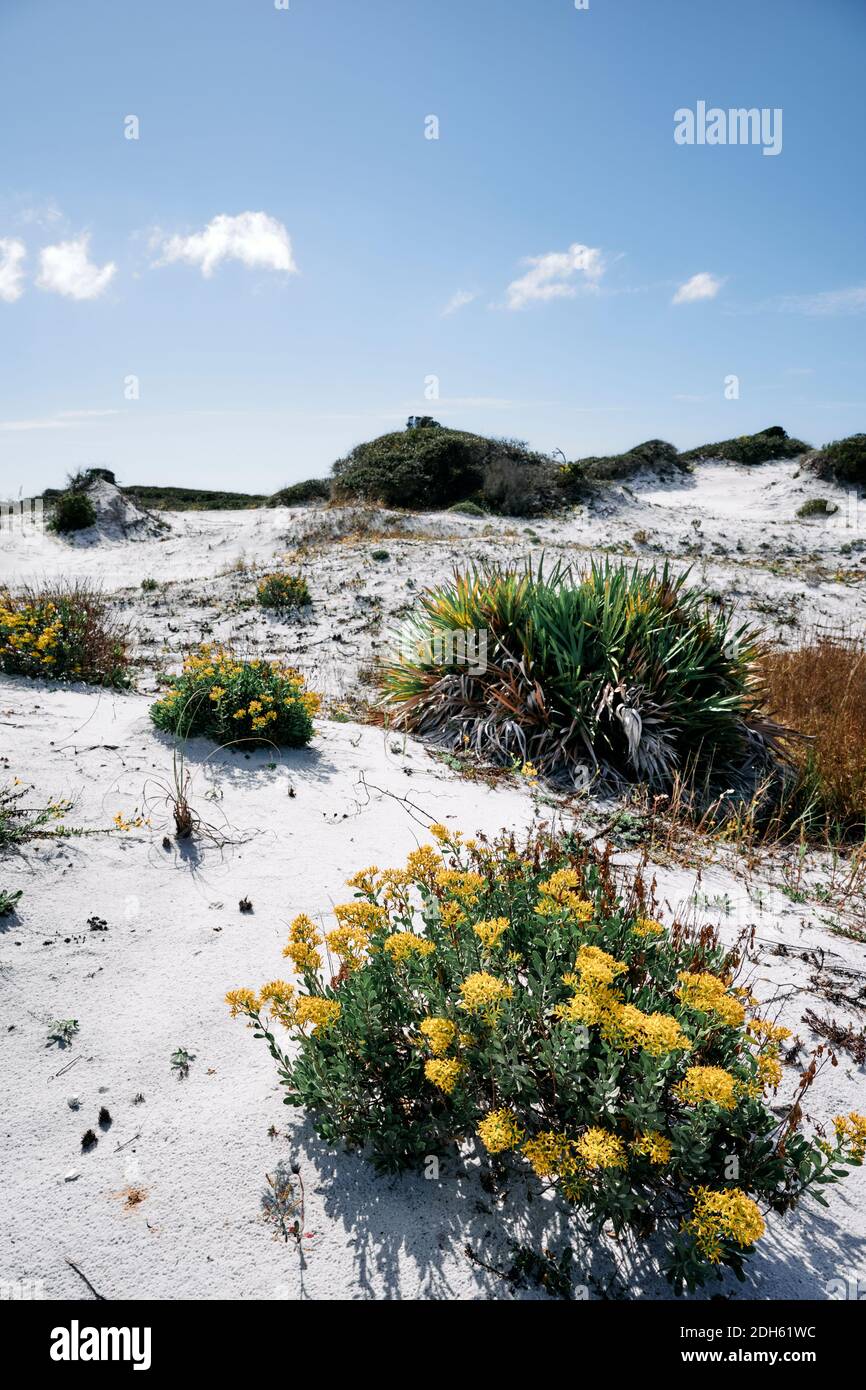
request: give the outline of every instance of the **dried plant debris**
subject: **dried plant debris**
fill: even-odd
[[[835,1047],[848,1053],[858,1065],[866,1064],[866,1030],[857,1031],[850,1025],[844,1026],[829,1018],[820,1018],[811,1010],[807,1010],[802,1019],[815,1034],[826,1039]]]

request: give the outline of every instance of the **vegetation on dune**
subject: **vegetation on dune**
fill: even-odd
[[[809,737],[791,741],[789,753],[795,772],[787,807],[788,818],[805,832],[838,839],[863,839],[866,834],[866,640],[853,635],[819,633],[795,650],[775,650],[765,653],[761,663],[768,707],[785,726]]]
[[[279,612],[286,612],[309,604],[311,600],[306,579],[301,575],[293,575],[282,573],[273,573],[263,577],[257,586],[256,599],[259,606]]]
[[[826,517],[836,514],[839,510],[837,505],[825,498],[814,498],[806,501],[798,508],[796,514],[798,518],[805,519],[816,517]]]
[[[601,481],[627,478],[645,469],[664,472],[685,468],[675,446],[661,440],[648,440],[619,455],[600,457],[588,457],[568,463],[559,470],[559,484],[567,495],[579,494],[582,484],[586,481]]]
[[[693,1288],[728,1266],[738,1273],[764,1231],[766,1211],[789,1212],[806,1192],[836,1180],[866,1151],[866,1116],[838,1116],[832,1140],[806,1138],[799,1103],[780,1122],[766,1099],[782,1078],[780,1051],[789,1031],[758,1015],[758,1001],[734,982],[739,957],[724,950],[711,929],[665,928],[655,919],[640,878],[618,890],[608,860],[568,837],[559,841],[539,831],[520,847],[506,834],[490,845],[432,825],[437,843],[414,850],[402,870],[363,869],[348,881],[355,898],[334,908],[336,927],[322,933],[307,915],[295,917],[284,953],[300,976],[301,987],[282,980],[229,992],[226,1002],[268,1042],[290,1105],[304,1106],[323,1141],[366,1152],[382,1170],[420,1169],[436,1155],[458,1160],[471,1143],[488,1162],[488,1182],[514,1186],[517,1178],[555,1190],[582,1215],[595,1235],[605,1226],[645,1238],[655,1231],[674,1287]],[[287,1028],[293,1047],[284,1053],[274,1030]],[[800,1097],[815,1074],[815,1064],[802,1080]]]
[[[319,501],[329,501],[331,494],[331,482],[326,479],[310,479],[286,486],[273,494],[268,500],[268,505],[273,507],[280,506],[288,507],[308,504]]]
[[[680,459],[685,463],[716,459],[751,465],[757,465],[770,461],[797,457],[808,452],[810,446],[802,441],[789,437],[781,426],[773,426],[752,435],[744,435],[737,438],[699,446],[681,454]]]
[[[0,670],[8,674],[48,677],[55,680],[81,680],[91,684],[120,687],[129,685],[127,630],[114,615],[108,602],[97,587],[84,579],[69,583],[59,580],[39,586],[27,586],[14,593],[7,588],[0,588]]]
[[[294,669],[274,661],[244,661],[227,647],[206,643],[186,657],[181,674],[167,679],[168,693],[150,707],[150,716],[156,728],[182,738],[204,736],[224,745],[240,742],[253,746],[269,744],[294,747],[306,745],[313,735],[312,719],[320,707],[320,696],[306,689],[303,677]]]
[[[121,488],[122,493],[146,509],[179,511],[188,510],[236,510],[258,508],[268,504],[268,497],[263,494],[250,494],[215,490],[149,485],[130,485]]]
[[[72,807],[72,802],[62,799],[51,801],[44,805],[31,805],[28,799],[31,790],[16,777],[13,782],[0,787],[0,852],[4,852],[35,839],[62,837],[67,833],[61,822]]]
[[[50,529],[60,535],[67,535],[87,528],[94,525],[97,518],[95,506],[92,499],[84,490],[69,490],[58,495],[51,505],[48,523]]]
[[[397,724],[457,750],[465,748],[502,764],[530,764],[542,776],[564,785],[583,785],[596,773],[613,784],[640,780],[659,790],[669,790],[675,773],[689,767],[725,784],[746,786],[775,750],[776,725],[760,715],[762,695],[755,668],[759,647],[755,633],[714,608],[707,591],[662,571],[604,563],[579,574],[559,564],[550,572],[494,566],[455,574],[451,581],[425,592],[382,671],[384,701]],[[453,634],[486,634],[484,667],[465,656]],[[466,651],[477,650],[480,638],[463,637]]]
[[[483,501],[493,510],[525,516],[548,508],[556,500],[556,467],[550,458],[534,451],[520,441],[491,438],[448,428],[424,417],[419,422],[410,421],[407,428],[361,444],[333,465],[333,494],[339,500],[357,498],[405,508],[440,509],[465,500]]]
[[[804,461],[804,466],[823,478],[833,480],[841,484],[860,486],[866,486],[866,434],[857,434],[828,444],[825,448],[809,453]]]

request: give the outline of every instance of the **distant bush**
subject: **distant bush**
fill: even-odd
[[[59,495],[52,505],[49,523],[50,530],[62,535],[72,533],[85,529],[95,524],[97,517],[95,506],[90,496],[85,491],[71,490]]]
[[[123,487],[120,491],[144,508],[159,510],[236,510],[256,508],[267,505],[268,499],[264,494],[248,494],[200,489],[181,488],[166,486],[132,485]]]
[[[578,494],[584,480],[604,480],[628,478],[643,470],[650,470],[663,472],[682,467],[676,447],[664,441],[655,439],[646,441],[619,455],[585,458],[568,463],[558,470],[559,485],[569,496]]]
[[[770,461],[797,457],[808,452],[809,445],[799,440],[789,437],[782,427],[773,426],[757,433],[701,446],[683,453],[679,457],[686,462],[719,459],[749,465],[757,465]]]
[[[293,668],[266,661],[244,661],[224,646],[205,644],[186,658],[181,675],[168,678],[168,693],[150,707],[150,716],[156,728],[182,737],[206,736],[223,745],[239,741],[254,745],[270,743],[285,746],[304,746],[313,735],[312,717],[320,708],[320,696],[306,689],[303,677]]]
[[[306,579],[300,575],[275,573],[264,576],[257,586],[256,598],[259,605],[265,608],[280,611],[287,611],[310,603],[310,595]]]
[[[57,680],[81,680],[92,684],[121,687],[129,684],[127,644],[127,631],[114,616],[108,602],[94,586],[85,580],[69,585],[58,581],[37,587],[29,586],[14,594],[8,589],[0,589],[0,669],[6,673],[47,677]]]
[[[289,485],[273,494],[268,500],[268,506],[274,507],[279,506],[293,507],[319,501],[329,501],[331,494],[331,482],[326,479],[311,479]]]
[[[550,574],[497,566],[462,574],[424,593],[407,624],[398,652],[383,669],[384,700],[397,724],[458,750],[464,748],[503,764],[529,765],[538,774],[565,785],[580,785],[596,774],[612,782],[639,781],[669,791],[675,772],[691,764],[731,784],[747,785],[755,766],[772,758],[773,726],[757,716],[762,696],[755,672],[757,637],[747,627],[734,628],[728,616],[714,608],[707,591],[667,572],[604,564],[579,575],[559,565]],[[454,629],[487,636],[484,669],[456,649]]]
[[[530,462],[519,457],[505,456],[494,456],[485,464],[481,494],[488,510],[508,516],[529,517],[550,512],[563,503],[558,483],[558,467],[550,461],[536,457]]]
[[[822,478],[834,480],[841,484],[849,484],[866,486],[866,434],[856,434],[829,444],[824,449],[811,452],[804,461],[804,466]]]
[[[560,840],[537,831],[520,844],[508,833],[483,844],[434,824],[435,845],[417,847],[401,869],[362,869],[347,881],[355,898],[334,908],[335,928],[323,931],[304,913],[293,920],[284,953],[301,978],[301,986],[282,980],[230,990],[225,1002],[267,1042],[289,1105],[303,1107],[324,1144],[358,1151],[385,1172],[416,1171],[435,1154],[454,1165],[479,1156],[487,1192],[508,1191],[522,1218],[542,1193],[559,1196],[591,1224],[643,1242],[655,1231],[666,1274],[676,1289],[694,1288],[729,1267],[739,1274],[765,1230],[765,1213],[793,1211],[806,1191],[843,1178],[866,1152],[866,1118],[855,1112],[835,1118],[830,1136],[803,1134],[804,1108],[794,1105],[780,1122],[770,1102],[782,1076],[781,1048],[790,1031],[757,1013],[758,1002],[735,978],[738,960],[708,927],[664,926],[652,916],[646,885],[637,877],[622,885],[607,860],[569,836]]]
[[[788,752],[795,771],[795,783],[788,793],[785,814],[808,832],[861,840],[866,834],[866,641],[854,636],[819,634],[797,649],[766,652],[762,661],[767,707],[782,725],[809,737],[789,740]]]
[[[143,592],[155,592],[158,588],[158,584],[156,580],[148,576],[141,581],[141,588]]]
[[[477,503],[469,499],[452,504],[448,509],[449,511],[460,514],[476,517],[484,517],[489,514]]]
[[[837,504],[824,498],[814,498],[806,501],[798,508],[796,515],[804,519],[821,516],[827,517],[839,511]]]
[[[333,466],[335,498],[355,497],[399,507],[434,510],[444,508],[490,489],[488,500],[504,510],[509,504],[523,505],[524,499],[534,496],[539,472],[551,468],[550,459],[531,450],[521,441],[488,438],[448,428],[424,417],[404,431],[391,433],[359,445]],[[527,476],[522,487],[513,479],[513,465],[525,469]]]

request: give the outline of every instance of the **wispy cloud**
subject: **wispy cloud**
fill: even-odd
[[[45,247],[40,251],[40,272],[35,283],[40,289],[77,300],[90,300],[99,297],[107,287],[116,273],[116,265],[111,261],[100,267],[89,260],[89,235],[85,234],[78,238]]]
[[[554,299],[575,297],[579,286],[594,289],[606,266],[601,251],[575,242],[564,253],[553,252],[534,258],[527,258],[525,262],[530,268],[523,276],[511,282],[507,288],[507,306],[509,310],[518,310],[533,302],[546,302]]]
[[[117,415],[119,411],[112,409],[84,409],[59,412],[53,416],[30,419],[0,421],[0,430],[18,432],[75,428],[85,420]]]
[[[722,279],[708,272],[702,272],[693,276],[677,289],[672,300],[672,304],[681,304],[713,299],[718,295],[723,283]]]
[[[827,316],[863,313],[866,309],[866,284],[833,291],[822,292],[809,295],[793,295],[783,296],[774,302],[774,306],[783,311],[803,313],[812,316]]]
[[[442,311],[441,316],[444,317],[450,316],[477,299],[477,292],[458,289],[445,306]]]
[[[251,268],[298,273],[288,232],[284,225],[264,212],[247,211],[237,215],[221,214],[214,217],[203,230],[187,236],[175,235],[166,238],[158,232],[152,240],[162,253],[157,265],[180,262],[199,267],[204,278],[210,278],[221,262],[234,259]]]
[[[0,239],[0,300],[9,303],[17,301],[23,293],[24,281],[23,263],[26,257],[26,248],[23,242],[14,238]]]

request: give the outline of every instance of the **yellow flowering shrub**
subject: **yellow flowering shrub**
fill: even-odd
[[[51,583],[36,587],[28,586],[14,594],[7,588],[0,588],[0,672],[86,683],[120,688],[129,685],[127,642],[126,631],[112,612],[108,602],[96,587],[83,580],[73,584]]]
[[[310,603],[310,596],[307,581],[303,576],[277,572],[264,576],[257,586],[256,601],[262,607],[280,612],[286,612],[295,608],[302,607]]]
[[[157,729],[183,737],[205,736],[223,745],[240,741],[250,745],[302,746],[309,742],[313,734],[312,718],[320,708],[320,696],[306,689],[303,677],[292,668],[275,661],[244,661],[227,647],[205,643],[186,657],[181,674],[167,679],[168,688],[163,697],[151,706],[150,716]]]
[[[614,879],[609,860],[589,846],[536,829],[520,847],[511,836],[472,840],[438,823],[430,830],[436,843],[413,849],[404,867],[359,869],[348,881],[356,896],[333,909],[337,924],[320,926],[303,913],[293,919],[284,953],[301,979],[229,991],[226,1003],[268,1042],[290,1104],[305,1107],[324,1142],[365,1151],[382,1170],[421,1169],[433,1153],[460,1162],[472,1152],[488,1164],[490,1181],[542,1183],[601,1228],[660,1232],[668,1274],[675,1287],[695,1287],[725,1265],[738,1271],[762,1233],[766,1210],[789,1211],[807,1189],[834,1181],[866,1155],[866,1117],[838,1117],[833,1141],[806,1138],[798,1115],[781,1125],[767,1102],[783,1075],[780,1047],[787,1030],[755,1014],[757,1001],[735,984],[736,957],[725,952],[712,930],[664,927],[639,876],[630,885]],[[281,1047],[278,1028],[289,1030],[291,1049]]]

